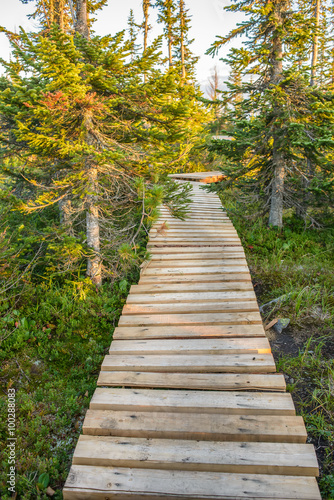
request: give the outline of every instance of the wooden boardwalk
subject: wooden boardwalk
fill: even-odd
[[[152,258],[142,271],[139,284],[132,286],[110,349],[102,364],[97,388],[93,396],[73,458],[73,463],[63,491],[65,500],[94,499],[112,500],[145,499],[273,499],[277,500],[300,499],[321,500],[316,480],[318,466],[313,446],[305,443],[307,436],[302,418],[297,416],[291,396],[286,391],[284,376],[277,373],[269,344],[264,332],[243,249],[236,231],[222,208],[217,196],[203,191],[197,181],[194,186],[191,216],[185,221],[174,219],[163,207],[160,218],[151,231],[148,245]]]

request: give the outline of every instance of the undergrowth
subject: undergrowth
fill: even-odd
[[[85,279],[78,282],[60,286],[54,282],[51,286],[43,284],[27,288],[16,309],[11,309],[2,317],[0,334],[2,340],[1,361],[2,367],[1,382],[3,389],[0,399],[1,422],[0,429],[2,442],[6,442],[7,436],[6,414],[7,410],[6,393],[10,387],[16,390],[16,484],[17,498],[24,500],[49,498],[45,493],[48,485],[56,492],[52,498],[56,500],[62,498],[61,489],[68,473],[74,447],[79,436],[84,415],[95,388],[101,363],[112,338],[112,333],[126,299],[130,284],[138,278],[136,270],[120,281],[113,284],[107,283],[98,291]],[[1,499],[13,498],[7,489],[8,449],[4,449],[1,461]]]

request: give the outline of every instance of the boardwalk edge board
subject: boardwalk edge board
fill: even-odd
[[[182,500],[321,500],[316,478],[319,472],[313,445],[306,444],[307,434],[302,417],[297,416],[291,395],[287,393],[284,374],[277,373],[269,342],[265,334],[244,251],[239,238],[217,195],[206,192],[202,183],[216,182],[224,177],[221,172],[198,172],[191,174],[174,174],[170,177],[181,183],[190,181],[193,187],[192,200],[185,221],[174,218],[166,207],[160,207],[160,215],[150,231],[147,247],[151,259],[142,263],[139,284],[132,285],[109,350],[103,361],[96,388],[83,424],[83,433],[78,440],[69,474],[63,490],[63,500]]]

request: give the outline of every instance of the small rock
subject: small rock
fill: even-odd
[[[290,321],[290,319],[286,318],[281,318],[283,319],[279,319],[272,327],[275,332],[279,334],[282,333],[283,329],[284,329],[289,325]]]
[[[294,384],[295,381],[294,378],[290,378],[290,383],[293,384]]]
[[[54,496],[55,492],[49,485],[46,490],[46,494],[51,497]]]

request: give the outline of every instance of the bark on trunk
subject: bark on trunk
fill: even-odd
[[[181,52],[181,57],[182,75],[182,79],[185,80],[186,78],[185,57],[184,35],[185,22],[184,15],[185,15],[184,8],[184,0],[179,0],[180,16],[180,42],[181,48],[180,46]]]
[[[148,13],[150,4],[150,0],[143,0],[143,4],[142,4],[144,16],[144,54],[146,53],[148,40],[148,31],[149,27],[148,23],[149,15]],[[148,82],[147,81],[147,75],[148,74],[144,73],[144,83]]]
[[[59,27],[63,32],[64,28],[64,0],[55,0],[54,3],[54,21]]]
[[[271,200],[269,218],[269,224],[276,227],[282,227],[283,223],[283,204],[284,190],[285,168],[285,163],[280,147],[278,143],[279,139],[277,135],[274,137],[273,154],[274,176],[272,186]]]
[[[68,197],[67,195],[59,201],[60,218],[60,222],[62,226],[64,226],[69,229],[70,233],[72,233],[71,211],[71,201]]]
[[[172,52],[172,41],[171,36],[169,33],[168,42],[168,46],[169,62],[169,67],[170,69],[173,65]]]
[[[89,31],[87,13],[87,0],[77,0],[76,3],[76,21],[75,30],[84,37],[88,40],[89,38]]]
[[[283,223],[283,208],[284,186],[284,181],[286,172],[285,159],[280,144],[280,138],[282,131],[278,122],[273,135],[273,151],[272,155],[273,171],[272,189],[270,203],[269,224],[278,227],[282,227]],[[283,24],[284,15],[288,6],[287,2],[282,1],[277,3],[273,13],[276,24],[276,28],[273,35],[272,51],[270,59],[271,67],[270,83],[273,87],[279,84],[283,75],[283,46],[280,29]],[[279,120],[280,110],[280,105],[274,106],[274,114]]]
[[[97,196],[98,172],[97,168],[91,167],[88,170],[89,195],[87,197],[86,225],[87,245],[93,251],[94,255],[88,258],[87,269],[87,274],[96,286],[100,286],[102,283],[100,250],[100,239],[99,216],[97,201]]]
[[[313,86],[316,84],[316,68],[318,57],[318,46],[319,44],[317,31],[319,27],[320,11],[320,0],[316,0],[315,9],[315,15],[314,13],[316,32],[313,41],[312,59],[311,66],[311,74],[310,85]]]
[[[96,286],[102,285],[102,263],[100,253],[100,236],[99,215],[97,199],[98,185],[98,170],[88,157],[86,161],[86,167],[89,193],[86,199],[86,226],[87,246],[91,249],[93,256],[88,258],[87,267],[87,274]],[[89,38],[89,31],[87,13],[87,0],[77,0],[76,7],[76,21],[75,30],[88,40]],[[86,142],[91,145],[94,144],[94,139],[91,134],[87,132]],[[90,127],[90,118],[87,116],[86,125],[88,131]]]

